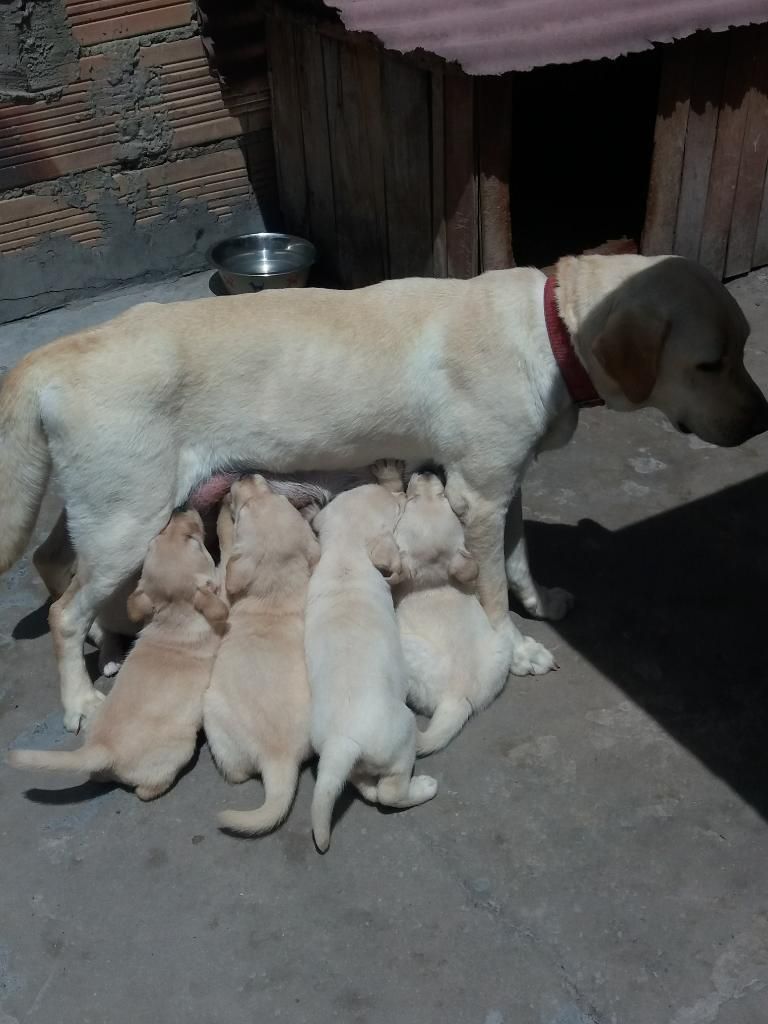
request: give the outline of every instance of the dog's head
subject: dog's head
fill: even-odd
[[[428,472],[412,474],[408,484],[405,507],[394,534],[408,574],[416,585],[426,586],[442,584],[450,580],[463,585],[472,584],[478,575],[478,564],[464,547],[464,532],[460,521],[449,504],[442,481],[437,475]]]
[[[720,446],[735,446],[768,429],[768,403],[744,366],[744,349],[750,326],[734,298],[711,273],[690,260],[674,257],[652,259],[636,256],[594,256],[561,262],[558,266],[558,301],[567,324],[577,336],[579,350],[597,388],[610,407],[627,410],[650,405],[661,410],[678,429]],[[598,299],[590,304],[589,295]]]
[[[205,546],[202,520],[196,511],[189,510],[175,513],[163,531],[151,542],[137,587],[128,600],[128,614],[132,620],[138,622],[149,618],[170,605],[189,605],[213,624],[227,620],[228,608],[218,596],[218,586],[214,561]]]
[[[261,475],[254,475],[241,480],[233,486],[231,494],[231,512],[234,522],[234,540],[233,551],[226,568],[226,589],[230,597],[236,597],[245,593],[285,591],[295,585],[303,584],[319,558],[319,545],[307,521],[285,496],[275,493]]]

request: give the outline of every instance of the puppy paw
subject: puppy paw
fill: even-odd
[[[423,803],[435,797],[438,790],[438,783],[434,778],[427,775],[418,775],[411,778],[409,789],[409,797],[418,803]]]
[[[91,690],[65,708],[63,719],[64,726],[67,731],[78,733],[83,725],[96,711],[104,698],[104,694],[92,688]]]
[[[568,613],[575,603],[575,597],[568,591],[559,587],[549,588],[539,586],[535,595],[523,601],[523,605],[528,613],[535,618],[539,619],[555,621],[562,619]]]
[[[106,678],[112,678],[117,675],[122,665],[122,661],[112,660],[108,660],[101,667],[101,673]]]
[[[517,643],[513,653],[510,670],[513,675],[526,675],[530,674],[537,675],[543,674],[558,667],[553,655],[541,644],[529,636],[525,636],[522,643]]]
[[[381,459],[374,462],[371,466],[371,472],[379,484],[395,492],[401,492],[404,488],[404,482],[405,462],[400,460]]]

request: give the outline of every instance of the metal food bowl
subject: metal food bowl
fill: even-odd
[[[304,287],[316,256],[315,246],[300,237],[278,233],[259,232],[234,236],[219,242],[210,249],[208,255],[209,262],[215,267],[227,291],[231,294],[254,292],[269,288]]]

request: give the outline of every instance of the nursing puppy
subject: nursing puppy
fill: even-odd
[[[424,755],[439,750],[457,735],[471,715],[488,706],[503,688],[510,671],[514,648],[508,636],[493,629],[474,592],[478,565],[465,549],[463,527],[448,503],[442,482],[432,473],[414,474],[408,484],[406,506],[394,532],[407,578],[395,588],[395,603],[409,679],[408,703],[419,712],[432,716],[426,731],[417,734],[417,754]]]
[[[320,537],[321,558],[310,582],[306,618],[305,642],[312,699],[311,739],[320,758],[311,811],[313,836],[321,853],[329,848],[332,810],[339,793],[349,779],[366,800],[401,809],[428,801],[437,793],[437,782],[429,776],[412,776],[416,750],[416,719],[406,705],[407,677],[389,585],[401,580],[401,562],[392,531],[405,503],[401,472],[390,462],[377,465],[379,484],[363,486],[339,496],[315,516],[313,524]]]
[[[153,799],[168,790],[193,754],[202,719],[203,695],[208,685],[227,608],[218,596],[214,562],[204,546],[202,521],[194,510],[175,514],[166,528],[151,542],[137,588],[128,600],[128,612],[135,621],[147,620],[112,689],[91,720],[85,744],[76,751],[15,750],[8,757],[14,767],[97,774],[131,786],[142,800]]]
[[[219,530],[227,594],[231,602],[228,631],[220,647],[204,704],[204,727],[213,758],[224,777],[238,783],[260,772],[265,788],[265,801],[256,811],[223,811],[219,816],[220,826],[246,834],[260,834],[274,829],[287,815],[294,799],[301,763],[310,756],[310,695],[304,656],[304,616],[310,575],[321,551],[311,528],[286,497],[273,493],[263,476],[256,476],[236,482],[220,513]]]

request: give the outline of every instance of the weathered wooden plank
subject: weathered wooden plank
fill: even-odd
[[[380,243],[376,204],[371,186],[369,165],[365,158],[368,151],[356,50],[325,36],[322,41],[331,154],[333,170],[335,215],[338,247],[338,261],[340,281],[345,286],[356,287],[382,280],[387,274]]]
[[[674,253],[697,260],[701,241],[717,125],[718,114],[722,93],[728,39],[725,33],[701,33],[696,40],[697,44],[691,86],[691,97],[674,243]]]
[[[296,23],[294,28],[297,65],[299,106],[303,139],[306,180],[308,238],[317,246],[319,268],[332,276],[338,275],[338,254],[332,164],[322,47],[321,39],[313,28]]]
[[[482,76],[476,80],[476,95],[479,207],[480,270],[504,269],[514,265],[509,192],[512,148],[511,129],[511,92],[512,76]]]
[[[363,172],[368,179],[374,216],[376,243],[381,271],[384,277],[390,277],[387,225],[387,207],[385,177],[386,151],[384,104],[382,94],[382,53],[378,46],[357,47],[354,51],[357,75],[361,96],[361,108],[363,112],[363,128],[365,139]]]
[[[474,88],[473,79],[462,74],[445,75],[444,86],[445,116],[445,161],[446,239],[448,276],[459,278],[470,278],[478,272],[478,226],[477,185],[474,122]]]
[[[270,88],[272,107],[272,126],[276,155],[278,188],[284,224],[288,230],[303,236],[307,235],[307,196],[300,100],[294,40],[294,25],[274,13],[268,18],[267,25]]]
[[[658,255],[671,253],[673,249],[690,102],[690,86],[693,63],[694,39],[688,38],[665,48],[663,57],[655,126],[653,152],[641,249],[645,255]]]
[[[752,261],[753,267],[760,267],[768,264],[768,174],[764,183],[761,207],[757,223],[756,235]]]
[[[382,59],[382,95],[385,114],[387,153],[385,176],[389,265],[389,275],[393,278],[431,275],[433,270],[430,150],[430,82],[427,73],[398,58],[385,54]]]
[[[742,142],[740,165],[733,206],[733,213],[725,269],[726,277],[744,273],[752,269],[762,200],[766,179],[766,168],[768,164],[768,26],[752,26],[744,32],[751,44],[750,87],[744,101],[748,113]]]
[[[444,71],[442,67],[431,71],[431,133],[432,155],[432,225],[433,247],[433,273],[435,277],[444,278],[448,276],[446,239],[445,188],[445,122],[444,99]]]
[[[754,63],[754,44],[745,30],[735,30],[730,35],[730,45],[713,155],[698,260],[718,277],[723,277],[741,155],[748,105],[746,98]]]

